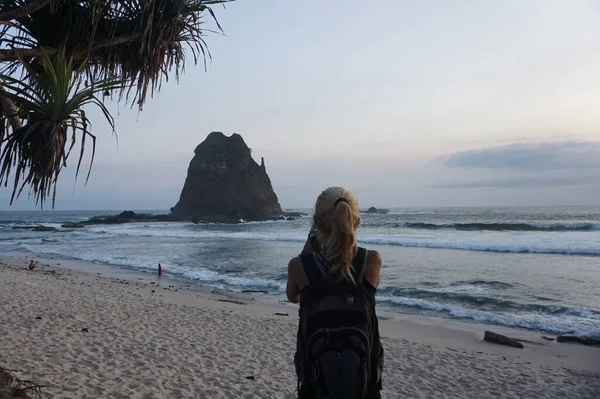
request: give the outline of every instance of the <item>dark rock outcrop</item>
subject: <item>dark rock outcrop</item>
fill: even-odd
[[[485,331],[484,336],[484,340],[490,342],[522,349],[524,347],[523,344],[514,339],[505,336],[500,334],[494,333],[490,331]]]
[[[61,226],[66,227],[81,227],[89,225],[106,224],[121,224],[135,222],[154,222],[177,221],[181,221],[185,219],[173,215],[136,213],[132,211],[124,211],[117,215],[99,216],[92,217],[88,220],[71,224],[66,223]]]
[[[33,226],[29,225],[31,226],[13,226],[12,229],[17,230],[29,230],[39,232],[52,232],[57,231],[57,229],[53,227],[48,226],[38,225]]]
[[[77,222],[66,222],[60,225],[64,229],[83,228],[90,225],[120,224],[140,222],[148,223],[157,222],[178,222],[185,221],[189,223],[190,219],[184,215],[170,214],[152,214],[136,213],[132,211],[125,211],[117,215],[95,216],[85,221]],[[293,220],[298,217],[305,216],[305,213],[297,212],[283,212],[279,215],[270,219]],[[32,226],[16,226],[12,228],[32,229]],[[204,220],[197,218],[192,218],[191,222],[198,223]],[[231,220],[232,223],[239,223],[239,220]],[[226,222],[230,220],[218,220],[222,222]]]
[[[84,228],[85,226],[85,224],[84,223],[76,222],[66,222],[60,225],[63,228]]]
[[[184,216],[189,220],[227,222],[236,222],[240,219],[249,220],[266,220],[282,217],[282,211],[266,171],[263,158],[259,166],[251,156],[251,151],[239,134],[232,134],[229,138],[220,132],[212,132],[195,150],[195,155],[189,165],[186,180],[179,201],[170,211],[176,216]]]
[[[35,226],[32,230],[32,231],[43,232],[52,232],[57,231],[57,229],[53,227],[48,226],[44,226],[40,225],[41,226]]]

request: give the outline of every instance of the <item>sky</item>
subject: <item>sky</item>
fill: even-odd
[[[213,57],[206,70],[190,61],[178,84],[172,78],[153,99],[149,99],[141,113],[123,104],[108,104],[116,120],[117,139],[97,111],[88,109],[98,141],[95,163],[87,187],[82,178],[74,182],[75,157],[68,165],[59,181],[56,209],[168,209],[177,203],[194,149],[212,131],[241,134],[258,162],[263,156],[275,191],[283,208],[311,208],[320,190],[332,185],[343,185],[356,194],[362,207],[573,205],[600,205],[600,1],[584,0],[464,0],[451,2],[443,0],[380,0],[370,3],[353,0],[303,1],[261,0],[239,0],[214,9],[226,35],[209,34],[206,38]],[[9,207],[10,189],[0,187],[0,210],[36,209],[32,200],[25,195]]]

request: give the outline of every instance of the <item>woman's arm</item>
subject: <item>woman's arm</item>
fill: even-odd
[[[373,250],[368,250],[367,263],[364,278],[375,288],[377,288],[380,282],[380,274],[382,263],[382,257],[378,252]]]
[[[286,293],[288,300],[292,303],[299,303],[300,288],[298,284],[299,266],[299,259],[296,257],[291,260],[288,265],[288,278],[286,288]]]

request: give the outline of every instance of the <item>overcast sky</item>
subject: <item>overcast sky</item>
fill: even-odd
[[[171,80],[154,99],[148,101],[143,112],[113,105],[117,125],[118,143],[97,112],[93,112],[93,130],[98,137],[97,158],[87,188],[81,178],[73,191],[73,161],[62,177],[55,209],[167,209],[177,202],[195,146],[213,130],[241,134],[259,162],[261,155],[283,208],[311,207],[318,192],[329,185],[343,185],[356,192],[362,207],[600,204],[600,2],[589,0],[480,0],[444,1],[380,0],[371,3],[348,0],[314,1],[238,0],[224,8],[214,7],[227,36],[206,37],[214,58],[207,71],[190,63],[178,85]],[[9,189],[1,188],[0,209],[29,209],[33,206],[26,196],[9,208]]]

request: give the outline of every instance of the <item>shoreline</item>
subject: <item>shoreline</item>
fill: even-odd
[[[43,397],[137,397],[294,398],[295,376],[292,362],[297,324],[297,306],[278,302],[266,296],[205,289],[162,277],[143,276],[139,273],[113,269],[83,262],[50,260],[32,271],[27,270],[29,255],[21,254],[17,258],[0,255],[0,303],[4,312],[0,332],[5,341],[0,352],[0,366],[19,371],[18,376],[46,385]],[[594,398],[600,391],[600,348],[546,341],[533,331],[408,314],[391,314],[378,310],[383,345],[385,350],[384,397],[434,397],[442,392],[453,397],[469,397]],[[483,342],[483,332],[488,329],[524,341],[524,350]],[[118,273],[106,273],[106,268]]]
[[[143,268],[138,270],[124,266],[85,261],[80,259],[52,258],[37,257],[30,253],[0,252],[0,260],[17,261],[36,259],[41,265],[112,278],[148,283],[152,282],[156,283],[169,281],[169,285],[179,288],[184,287],[206,294],[217,293],[225,297],[238,298],[271,304],[277,303],[283,306],[294,306],[286,300],[285,294],[277,294],[261,289],[236,290],[228,288],[217,287],[177,276],[170,276],[168,270],[163,269],[163,276],[159,278],[155,273]],[[384,300],[377,302],[378,315],[387,320],[400,321],[423,320],[426,324],[445,325],[451,325],[456,329],[470,331],[477,331],[483,337],[484,331],[490,329],[501,333],[510,334],[516,331],[527,340],[544,336],[554,338],[562,334],[573,334],[569,332],[559,332],[541,329],[537,329],[478,320],[466,317],[453,317],[438,313],[429,314],[392,305]],[[600,338],[594,335],[590,337]]]

